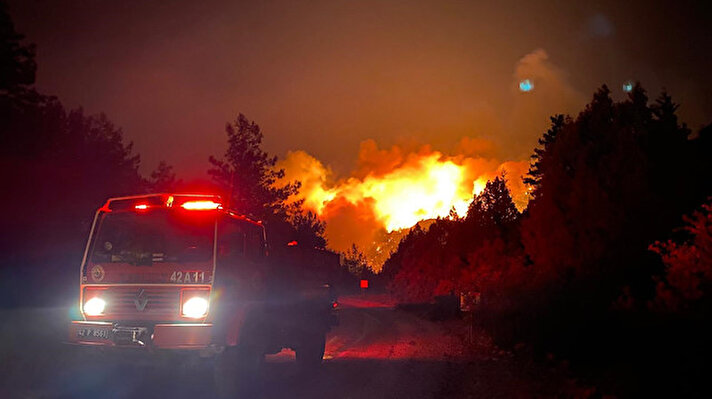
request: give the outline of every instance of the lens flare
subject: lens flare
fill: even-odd
[[[624,92],[628,93],[632,91],[634,86],[633,82],[631,81],[627,81],[623,83],[622,88]]]
[[[530,92],[534,87],[533,83],[528,79],[523,79],[525,80],[521,80],[519,84],[519,88],[521,92]]]

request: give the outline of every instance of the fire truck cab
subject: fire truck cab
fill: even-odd
[[[313,365],[320,364],[324,353],[325,335],[335,322],[336,297],[326,281],[317,281],[290,263],[289,256],[268,256],[264,225],[225,207],[218,195],[154,194],[109,199],[96,213],[81,265],[79,288],[79,306],[81,318],[70,323],[69,343],[120,351],[124,348],[138,348],[148,352],[171,351],[191,351],[203,357],[216,357],[216,368],[224,374],[235,372],[242,365],[257,361],[267,355],[289,347],[295,351],[298,364]]]

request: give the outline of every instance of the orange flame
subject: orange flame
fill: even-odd
[[[343,184],[332,189],[331,194],[335,196],[343,196],[352,204],[370,198],[374,200],[374,213],[388,231],[411,227],[421,220],[447,216],[453,206],[461,217],[467,212],[467,198],[473,196],[468,192],[463,168],[449,160],[442,160],[440,153],[432,153],[418,159],[412,164],[402,166],[382,176],[370,175],[360,181],[352,179]]]
[[[407,154],[399,147],[395,146],[388,150],[379,150],[371,139],[361,144],[358,169],[351,177],[333,182],[331,170],[315,158],[303,151],[290,152],[278,166],[285,169],[285,181],[299,180],[303,183],[298,199],[303,199],[305,208],[313,211],[327,222],[326,235],[332,249],[344,250],[354,242],[364,248],[374,244],[375,233],[367,230],[384,229],[389,232],[412,227],[421,220],[448,217],[452,209],[460,217],[465,216],[473,195],[483,191],[487,182],[505,170],[516,205],[521,209],[526,205],[526,189],[521,180],[529,165],[528,161],[500,162],[491,158],[463,155],[447,156],[426,146]]]

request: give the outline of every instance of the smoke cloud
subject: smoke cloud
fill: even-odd
[[[565,73],[551,62],[546,51],[542,49],[537,49],[522,57],[515,66],[511,91],[513,96],[510,114],[504,118],[508,121],[502,146],[507,150],[505,156],[518,159],[524,159],[532,153],[537,140],[548,127],[549,123],[549,117],[556,114],[571,114],[581,109],[586,102],[586,98],[569,84]],[[523,94],[519,89],[519,82],[527,79],[533,84],[533,89]]]

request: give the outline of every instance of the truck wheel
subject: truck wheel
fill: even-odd
[[[305,334],[299,346],[295,350],[296,360],[300,367],[311,368],[315,368],[321,365],[325,351],[325,333],[321,332],[317,333],[313,333]]]
[[[250,383],[254,384],[262,362],[264,357],[249,348],[233,347],[228,347],[215,358],[214,369],[213,373],[215,390],[218,398],[235,398],[243,395],[249,397]]]

